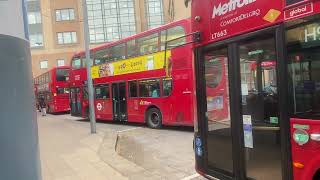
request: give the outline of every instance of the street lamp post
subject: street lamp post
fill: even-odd
[[[89,42],[89,28],[88,24],[87,5],[86,0],[82,0],[83,12],[83,20],[84,36],[85,52],[86,58],[87,78],[88,93],[89,105],[89,116],[91,128],[91,132],[92,134],[96,133],[96,122],[94,106],[93,86],[93,84],[91,76],[91,68],[92,62],[90,57]]]

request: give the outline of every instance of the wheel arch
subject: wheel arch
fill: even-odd
[[[313,177],[313,180],[319,180],[320,178],[320,167],[316,172]]]

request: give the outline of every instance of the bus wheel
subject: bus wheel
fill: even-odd
[[[162,115],[160,110],[156,108],[152,108],[147,111],[147,124],[149,127],[154,129],[158,129],[162,127]]]

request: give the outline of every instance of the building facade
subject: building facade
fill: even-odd
[[[84,47],[83,32],[83,27],[82,2],[79,0],[27,0],[29,26],[30,42],[31,47],[33,76],[35,77],[45,72],[50,68],[58,66],[69,65],[71,58],[75,52],[81,51]],[[91,47],[104,43],[121,39],[129,36],[161,25],[170,22],[190,17],[190,9],[184,6],[184,0],[87,0],[87,6],[89,25],[90,41]]]

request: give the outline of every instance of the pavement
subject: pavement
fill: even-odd
[[[178,128],[166,127],[160,130],[150,129],[141,124],[102,122],[97,123],[97,134],[90,134],[90,123],[83,119],[72,117],[68,114],[56,115],[49,115],[42,117],[38,112],[38,125],[41,163],[43,180],[130,180],[193,180],[200,180],[204,179],[197,174],[194,169],[194,156],[192,146],[193,133],[191,128]]]

